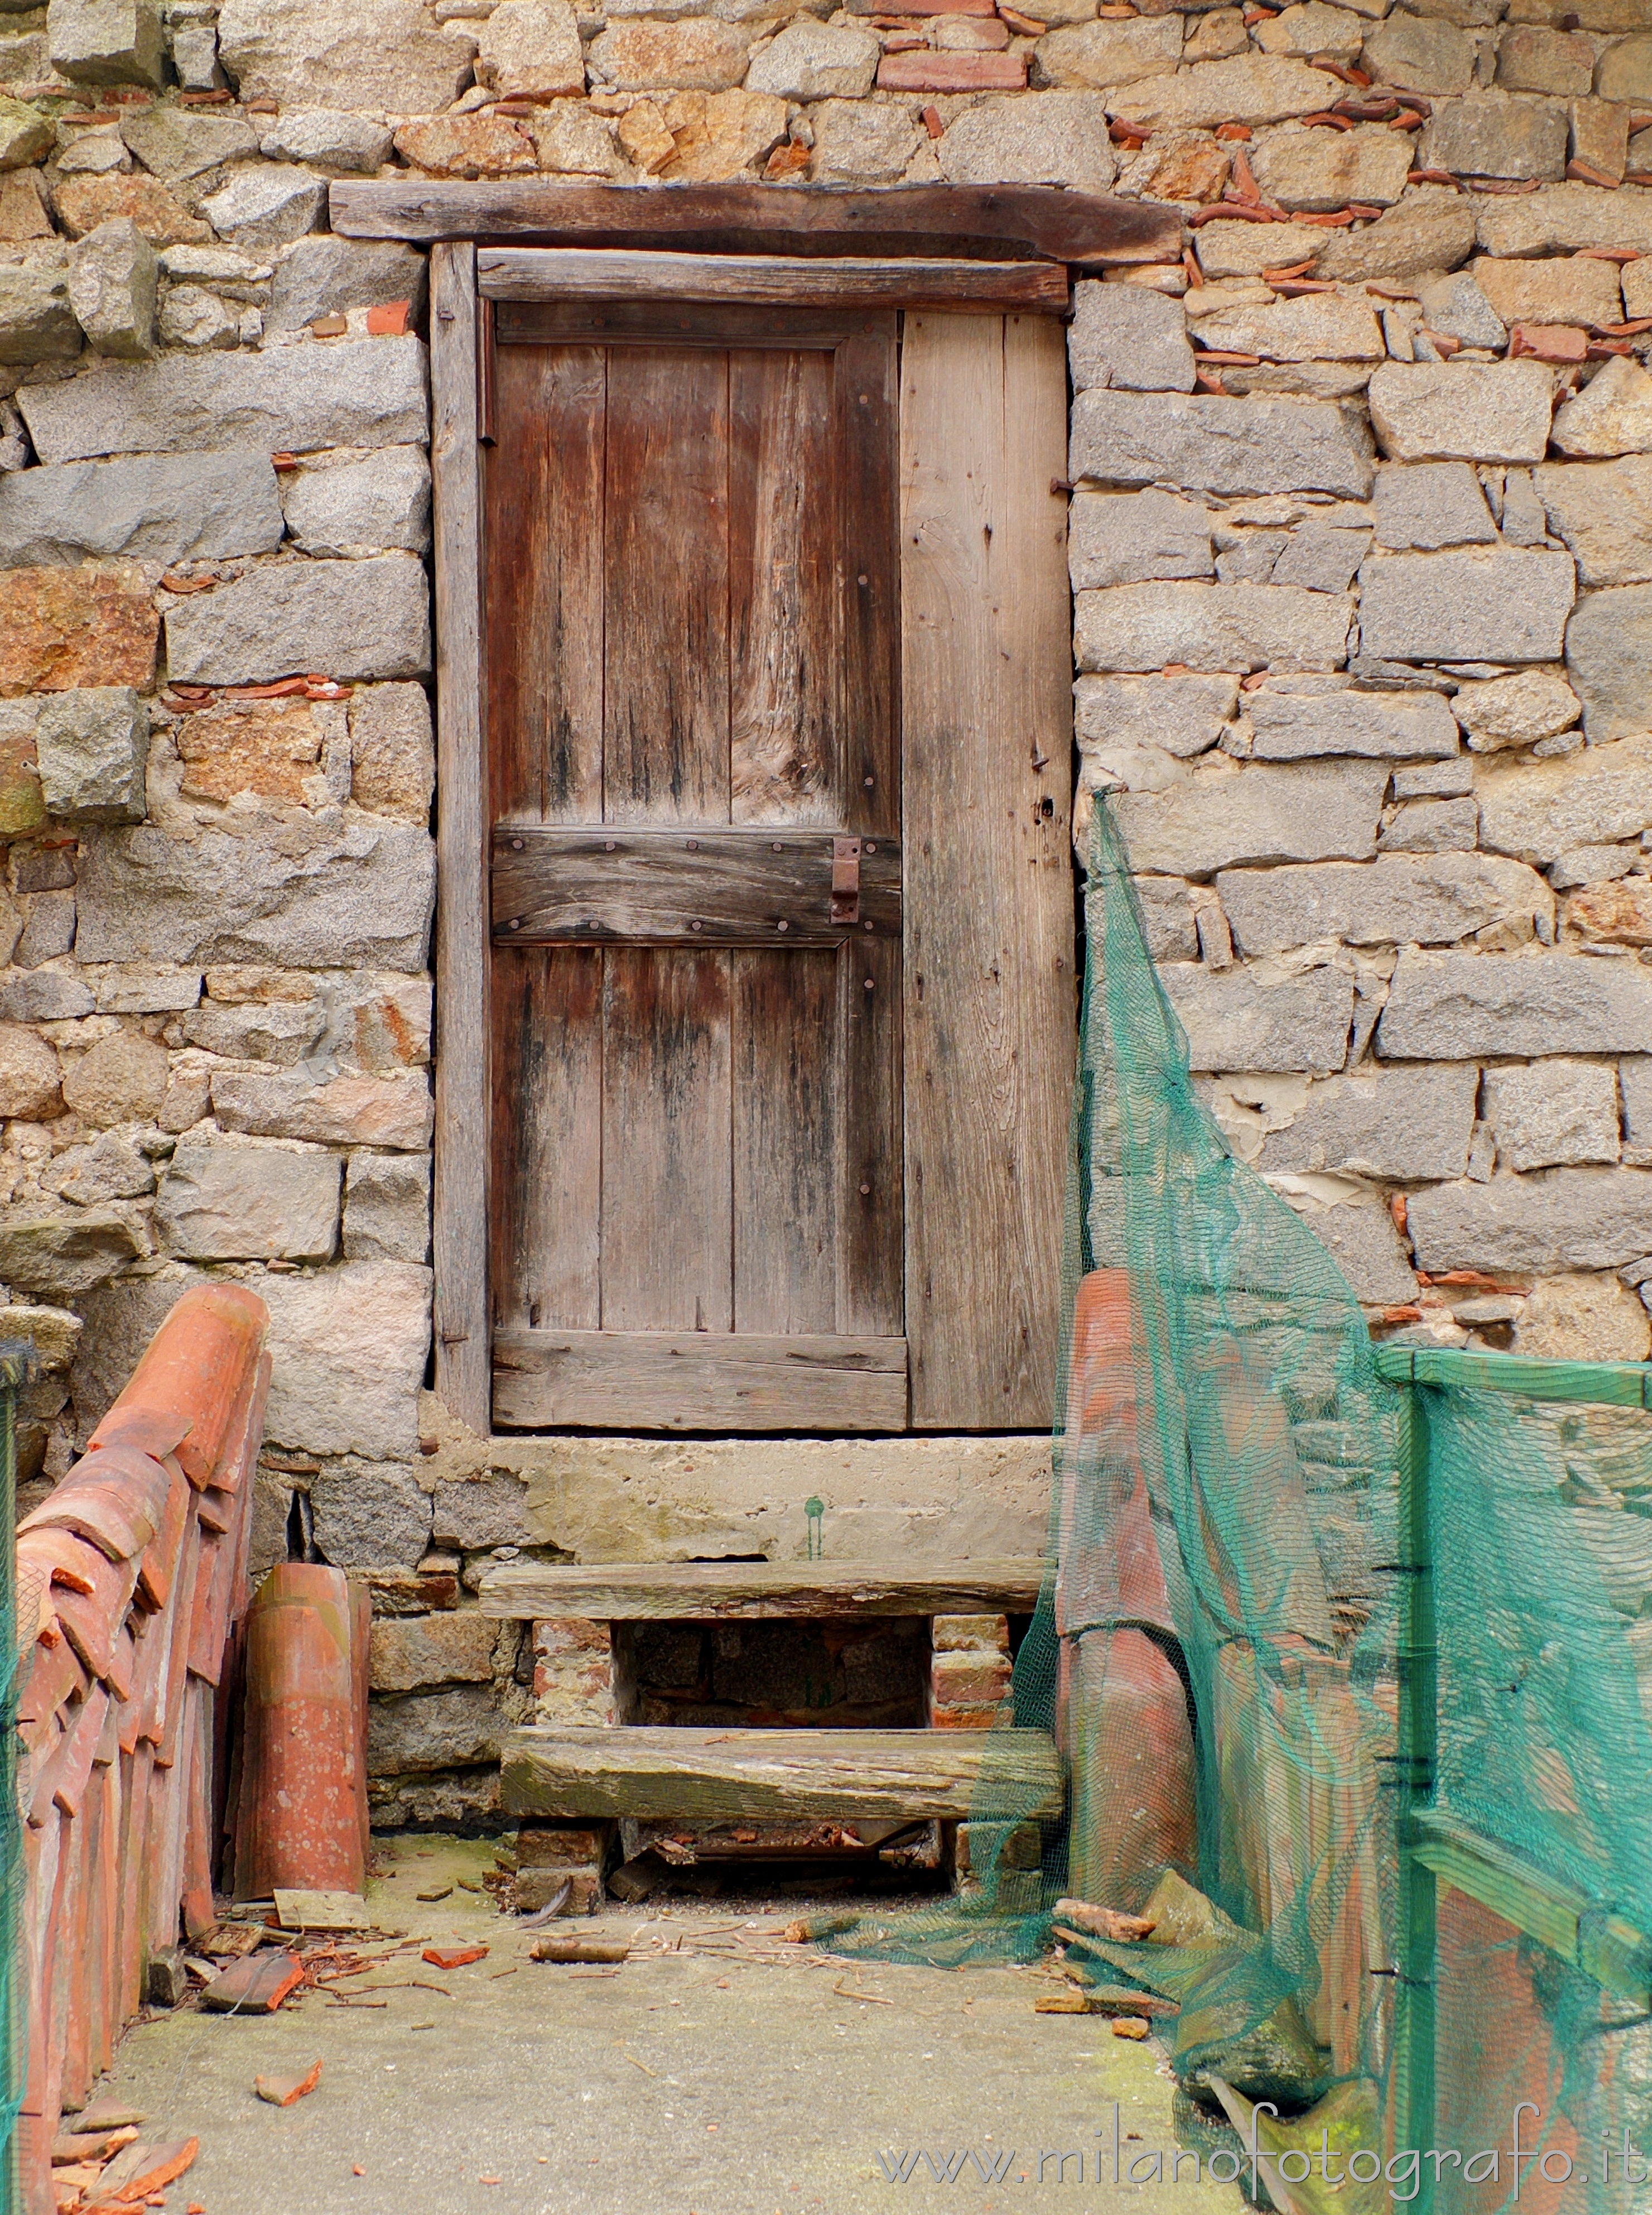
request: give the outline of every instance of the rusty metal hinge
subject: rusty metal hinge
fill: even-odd
[[[834,837],[830,917],[832,922],[854,923],[860,920],[860,860],[862,841],[859,837]]]

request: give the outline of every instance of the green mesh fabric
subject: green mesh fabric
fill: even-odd
[[[1062,1955],[1066,1975],[1092,1990],[1166,1999],[1181,2136],[1208,2151],[1255,2128],[1276,2156],[1269,2192],[1287,2215],[1378,2215],[1396,2203],[1485,2215],[1516,2202],[1508,2153],[1490,2176],[1475,2150],[1508,2145],[1515,2101],[1538,2103],[1523,2143],[1573,2158],[1576,2175],[1556,2184],[1523,2164],[1520,2198],[1553,2215],[1649,2215],[1652,2190],[1582,2157],[1608,2131],[1652,2151],[1652,1950],[1635,1950],[1652,1917],[1652,1417],[1634,1408],[1550,1404],[1548,1389],[1642,1397],[1637,1372],[1431,1354],[1453,1377],[1423,1390],[1409,1380],[1419,1356],[1374,1348],[1354,1294],[1315,1236],[1263,1180],[1234,1158],[1190,1077],[1186,1041],[1153,967],[1123,842],[1099,802],[1086,905],[1087,951],[1069,1171],[1049,1576],[965,1829],[962,1890],[921,1914],[868,1921],[831,1940],[835,1950],[944,1962]],[[1401,1849],[1429,1795],[1437,1738],[1439,1813],[1533,1875],[1506,1918]],[[1066,1821],[1037,1821],[1015,1750],[1027,1730],[1053,1736],[1069,1775]],[[1364,2174],[1338,2188],[1289,2173],[1324,2144]],[[1153,1920],[1152,1932],[1077,1927],[1072,1899]],[[1612,1989],[1582,1967],[1595,1933],[1611,1940]],[[1544,1886],[1581,1901],[1567,1939]],[[1428,2149],[1459,2149],[1435,2183]]]
[[[15,1543],[16,1482],[15,1396],[33,1367],[32,1348],[18,1341],[0,1341],[0,2208],[11,2209],[17,2199],[16,2124],[24,2093],[27,2061],[27,1980],[22,1960],[21,1917],[24,1881],[22,1820],[19,1803],[16,1729],[19,1600]],[[25,1594],[21,1618],[31,1621],[41,1594]]]

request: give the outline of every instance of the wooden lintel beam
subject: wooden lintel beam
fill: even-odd
[[[334,181],[328,191],[331,228],[344,236],[431,242],[445,239],[733,254],[857,255],[926,258],[1040,259],[1072,264],[1140,263],[1173,260],[1180,249],[1181,215],[1176,207],[1040,186],[919,186],[879,188],[778,187],[755,183],[651,185],[568,184],[548,179],[468,182],[413,179],[403,181]]]
[[[1041,261],[996,262],[964,259],[888,258],[674,254],[631,249],[486,247],[478,252],[478,286],[484,298],[513,302],[655,300],[865,310],[887,307],[970,310],[989,308],[1064,315],[1069,304],[1069,282],[1065,265]]]
[[[578,1427],[672,1430],[895,1432],[906,1427],[908,1352],[905,1339],[827,1335],[774,1336],[689,1331],[685,1333],[511,1329],[494,1333],[493,1418],[498,1429]]]
[[[500,1564],[484,1574],[479,1592],[482,1612],[496,1618],[529,1620],[569,1617],[607,1620],[817,1618],[840,1615],[917,1617],[976,1612],[1030,1613],[1036,1607],[1045,1567],[1037,1556],[973,1561],[911,1562],[659,1562],[639,1564],[558,1564],[524,1561]]]

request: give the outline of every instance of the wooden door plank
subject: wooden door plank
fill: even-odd
[[[498,353],[494,445],[488,463],[489,747],[493,819],[561,822],[600,819],[603,756],[605,352],[601,347],[507,347]]]
[[[841,1058],[841,1150],[838,1158],[837,1328],[847,1332],[896,1333],[904,1330],[904,1294],[901,947],[894,941],[861,936],[847,944],[837,968],[837,1034]]]
[[[1069,304],[1066,267],[1055,262],[835,257],[831,260],[729,255],[701,255],[620,249],[488,247],[478,249],[479,289],[484,298],[505,300],[631,299],[811,306],[980,309],[986,306],[1064,315]]]
[[[842,824],[835,600],[839,583],[830,488],[834,478],[834,362],[829,350],[731,351],[729,356],[730,500],[731,814],[737,824]]]
[[[522,1327],[600,1327],[601,1292],[603,956],[595,948],[503,948],[494,954],[494,1053],[498,1075],[493,1117],[496,1199],[493,1228],[493,1309],[497,1324]]]
[[[729,954],[714,951],[610,948],[604,960],[602,1252],[602,1323],[604,1330],[726,1332],[732,1328]]]
[[[728,820],[728,380],[726,361],[700,353],[663,347],[613,353],[609,360],[606,507],[604,819],[611,823]]]
[[[901,927],[900,852],[896,840],[861,841],[858,917],[853,922],[832,920],[833,832],[737,829],[663,831],[626,828],[577,831],[505,825],[493,836],[493,925],[501,942],[641,942],[682,945],[835,946],[849,936],[898,941]]]
[[[1175,261],[1181,248],[1181,212],[1172,206],[1047,187],[947,185],[779,192],[761,183],[579,185],[559,179],[463,182],[409,179],[406,181],[333,181],[329,187],[329,225],[342,236],[420,240],[476,239],[760,255],[784,247],[793,254],[947,258],[1042,257],[1072,264]]]
[[[841,1094],[838,969],[852,954],[820,950],[803,955],[763,950],[733,954],[733,1117],[734,1323],[739,1333],[832,1333],[839,1325],[837,1297]]]
[[[1006,1819],[1060,1818],[1065,1798],[1062,1761],[1049,1735],[1036,1730],[959,1731],[718,1729],[633,1727],[577,1728],[529,1727],[510,1732],[505,1741],[502,1780],[505,1807],[514,1815],[622,1816],[664,1819],[965,1819],[988,1807]]]
[[[453,1415],[485,1437],[490,1427],[491,1363],[488,1294],[489,1151],[481,1138],[490,1122],[486,796],[484,773],[485,685],[480,584],[481,488],[476,433],[476,304],[472,246],[439,243],[432,252],[431,346],[437,725],[437,862],[440,889],[434,936],[439,1052],[435,1070],[434,1243],[436,1389]]]
[[[835,392],[839,461],[835,482],[841,581],[839,609],[846,820],[850,828],[892,837],[900,831],[899,612],[900,576],[896,485],[899,466],[898,400],[896,319],[872,316],[836,350]]]
[[[727,1620],[874,1615],[918,1617],[965,1612],[1031,1613],[1037,1607],[1046,1566],[1037,1556],[958,1561],[654,1562],[628,1565],[547,1563],[529,1560],[504,1562],[484,1572],[480,1586],[480,1612],[495,1618],[528,1620],[560,1617],[609,1620]]]
[[[840,308],[792,310],[777,315],[774,309],[730,304],[570,301],[535,303],[501,301],[494,308],[497,344],[688,345],[725,351],[731,347],[789,353],[810,345],[829,350],[870,324],[895,323],[892,315]]]
[[[502,1427],[538,1428],[572,1425],[631,1430],[767,1432],[887,1433],[905,1429],[907,1349],[904,1341],[830,1335],[742,1336],[722,1331],[638,1332],[499,1332],[495,1347],[495,1421]]]
[[[1063,502],[1051,494],[1065,437],[1066,377],[1058,328],[1024,318],[911,316],[906,321],[902,373],[902,486],[907,1224],[907,1299],[915,1428],[994,1429],[1043,1427],[1053,1412],[1067,1137],[1075,1033],[1073,894],[1068,838],[1071,747],[1070,645]]]

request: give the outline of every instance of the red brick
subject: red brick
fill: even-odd
[[[914,52],[885,56],[878,67],[877,81],[880,89],[908,92],[963,92],[983,89],[1021,89],[1026,83],[1026,63],[1023,54],[988,52],[962,53]]]

